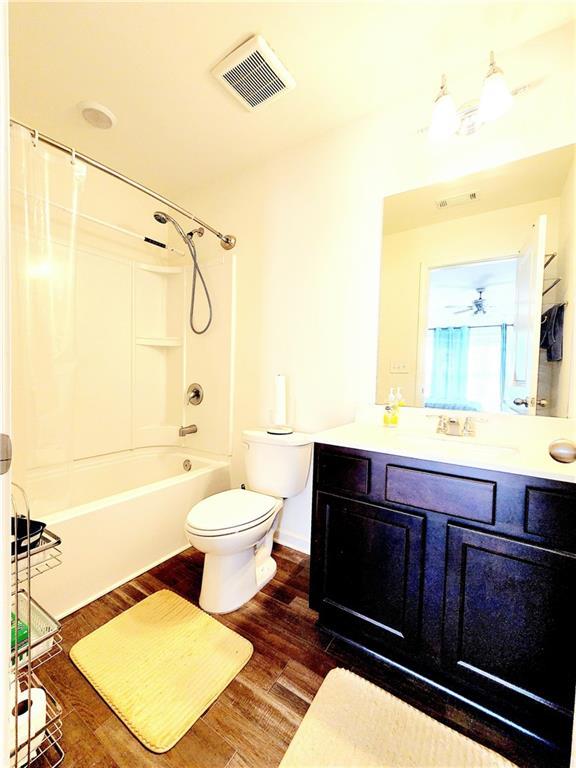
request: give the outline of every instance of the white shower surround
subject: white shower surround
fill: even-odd
[[[63,554],[61,565],[35,579],[35,596],[51,613],[61,618],[188,547],[184,532],[186,516],[192,506],[202,499],[230,487],[229,463],[196,456],[184,448],[156,448],[135,450],[75,463],[71,472],[41,470],[30,477],[28,485],[32,517],[46,522],[50,530],[61,537]],[[192,462],[192,470],[185,471],[182,464],[187,459]],[[61,507],[65,493],[70,494],[68,506]]]

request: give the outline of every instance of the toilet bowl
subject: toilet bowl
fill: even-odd
[[[199,600],[200,607],[210,613],[226,613],[236,610],[249,600],[272,579],[276,571],[276,564],[271,555],[274,535],[283,505],[283,500],[301,492],[306,484],[310,463],[312,444],[309,436],[298,433],[287,435],[270,435],[264,430],[243,431],[243,441],[247,449],[245,460],[251,490],[235,489],[219,493],[202,500],[191,509],[187,517],[185,529],[188,542],[205,555],[201,592]]]
[[[206,611],[212,613],[227,613],[235,610],[252,598],[276,573],[276,564],[271,556],[274,532],[283,503],[282,499],[242,489],[236,489],[219,493],[205,499],[193,507],[186,520],[186,535],[191,545],[205,554],[203,577],[199,605]]]

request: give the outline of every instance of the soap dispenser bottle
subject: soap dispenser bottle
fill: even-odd
[[[384,407],[383,423],[385,427],[397,427],[398,423],[398,408],[396,396],[393,387],[390,387],[388,402],[387,402]]]

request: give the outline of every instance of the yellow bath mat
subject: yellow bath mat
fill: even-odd
[[[166,752],[179,740],[247,663],[253,652],[252,644],[173,592],[161,589],[77,642],[70,651],[70,658],[123,722],[146,747],[157,753]]]
[[[308,710],[281,763],[279,768],[516,768],[513,764],[499,755],[431,718],[353,673],[343,669],[335,669],[328,674]]]

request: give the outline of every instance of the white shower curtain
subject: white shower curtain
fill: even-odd
[[[77,215],[86,167],[66,154],[49,148],[33,138],[27,130],[14,125],[11,130],[12,173],[11,178],[12,228],[11,258],[13,291],[14,351],[14,409],[15,475],[24,483],[26,470],[51,466],[70,466],[73,456],[73,438],[74,390],[76,359],[75,321],[76,245]],[[51,206],[52,201],[70,210],[69,214]]]

